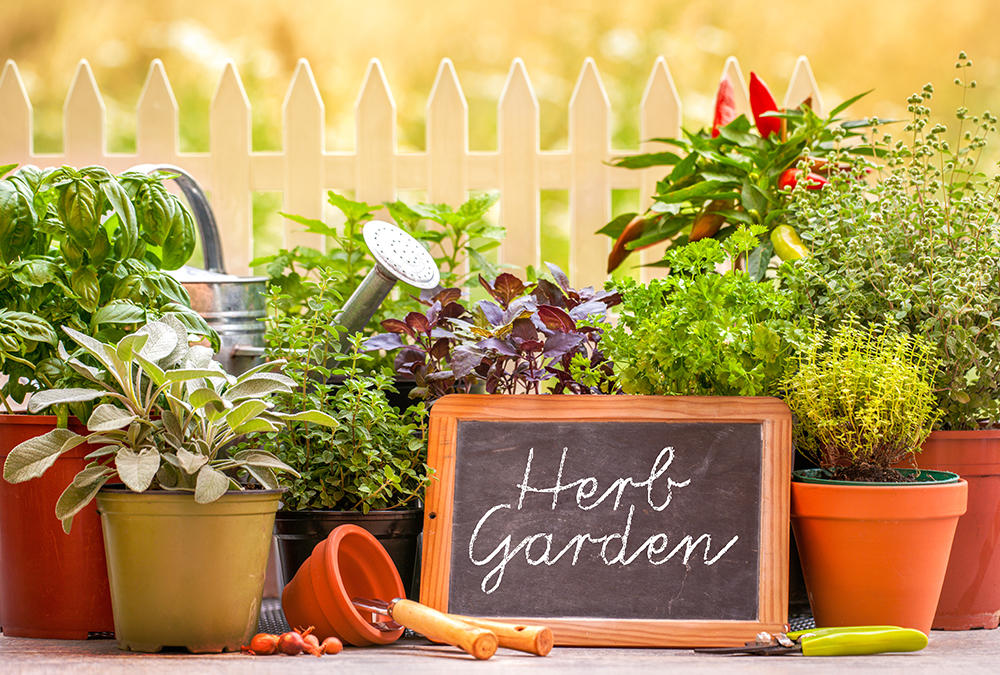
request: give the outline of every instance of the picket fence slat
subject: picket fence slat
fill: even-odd
[[[230,61],[225,67],[210,107],[210,143],[211,165],[207,188],[212,193],[213,207],[217,212],[217,219],[222,225],[221,237],[227,271],[234,274],[250,274],[249,263],[253,256],[251,173],[250,153],[252,132],[251,127],[250,104],[234,64]],[[205,176],[195,176],[201,183]]]
[[[93,163],[91,158],[100,157],[106,153],[106,109],[87,59],[80,61],[67,95],[64,107],[64,151],[67,163],[73,165],[84,165]]]
[[[22,158],[30,156],[32,152],[32,106],[16,65],[12,60],[7,60],[0,78],[0,118],[3,122],[0,126],[0,166],[11,162],[16,158]]]
[[[136,143],[138,154],[149,157],[161,157],[163,163],[175,163],[179,152],[178,115],[178,105],[161,60],[154,59],[148,72],[147,78],[137,104]]]
[[[654,138],[673,138],[681,136],[681,121],[682,105],[667,64],[663,57],[658,57],[645,89],[640,106],[640,152],[661,151],[670,147],[648,140]],[[662,167],[650,167],[640,172],[640,188],[639,207],[642,211],[651,201],[651,197],[655,194],[656,183],[662,176],[664,172]],[[660,244],[642,250],[639,255],[641,264],[645,266],[662,258],[666,245]],[[642,267],[640,273],[644,281],[662,276],[664,268]]]
[[[500,250],[501,262],[514,265],[518,270],[537,263],[540,257],[539,132],[539,105],[522,60],[518,58],[514,60],[498,104],[498,126],[500,210],[501,223],[507,228],[507,236]]]
[[[588,58],[585,62],[569,105],[569,145],[572,158],[570,189],[570,282],[576,287],[590,286],[601,287],[605,278],[605,267],[610,245],[606,237],[598,237],[593,234],[609,220],[611,209],[606,161],[610,159],[610,103],[593,60]]]
[[[320,220],[323,214],[324,194],[323,154],[325,147],[325,111],[323,102],[308,62],[300,58],[283,104],[284,133],[283,212]],[[322,234],[308,232],[300,225],[290,220],[285,220],[284,241],[288,247],[305,246],[323,250],[326,238]]]
[[[282,150],[252,151],[251,106],[234,63],[225,64],[209,109],[209,152],[179,152],[179,109],[162,61],[153,59],[136,107],[136,153],[108,153],[106,108],[88,61],[80,60],[64,103],[64,150],[60,153],[36,153],[33,149],[33,108],[15,61],[7,61],[0,76],[0,164],[78,165],[103,164],[116,173],[140,163],[174,163],[186,169],[206,188],[219,221],[228,271],[245,275],[254,256],[252,194],[258,191],[281,191],[283,211],[310,217],[323,217],[325,190],[345,191],[373,204],[395,199],[399,190],[423,191],[429,201],[459,204],[470,191],[500,191],[500,222],[508,231],[498,257],[519,270],[541,263],[540,190],[569,191],[570,277],[575,284],[600,284],[603,280],[609,239],[594,234],[611,216],[611,189],[639,190],[639,211],[647,209],[663,167],[634,171],[607,167],[609,158],[665,148],[648,139],[680,135],[683,108],[666,60],[660,56],[654,63],[639,108],[640,143],[638,149],[611,148],[610,105],[595,61],[584,61],[566,114],[570,140],[568,149],[540,149],[539,103],[523,60],[514,59],[497,103],[497,149],[469,151],[469,107],[452,61],[442,59],[426,105],[426,151],[398,152],[396,105],[379,60],[369,61],[355,105],[355,149],[347,151],[325,150],[325,105],[308,62],[300,59],[290,81],[282,108]],[[797,59],[784,98],[786,108],[811,98],[813,109],[822,115],[823,103],[807,58]],[[733,82],[737,112],[750,114],[746,82],[736,57],[727,58],[721,73]],[[290,222],[283,223],[282,244],[323,247],[324,239]],[[657,245],[635,257],[643,264],[658,260],[664,247]],[[639,272],[644,280],[662,273],[645,266]]]

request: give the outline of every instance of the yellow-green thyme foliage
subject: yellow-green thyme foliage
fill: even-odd
[[[641,284],[626,279],[618,285],[624,301],[618,323],[601,340],[602,351],[613,362],[623,390],[631,394],[722,395],[756,396],[777,394],[780,381],[786,376],[794,337],[799,331],[796,308],[785,291],[770,279],[758,282],[740,268],[717,274],[715,267],[729,257],[731,261],[756,247],[758,233],[745,227],[724,242],[709,238],[668,250],[666,258],[672,268],[668,277]]]
[[[885,162],[867,167],[843,157],[852,170],[831,175],[831,182],[818,192],[799,191],[793,205],[791,220],[814,255],[782,268],[783,280],[810,315],[830,328],[850,313],[864,325],[896,325],[907,332],[928,339],[940,364],[934,384],[942,416],[939,423],[945,429],[976,429],[981,421],[1000,423],[1000,177],[985,174],[981,158],[988,139],[997,135],[997,118],[988,112],[974,117],[962,106],[951,129],[931,121],[929,103],[934,89],[929,85],[907,100],[912,119],[901,129],[900,139],[890,137],[882,126],[875,145]],[[971,63],[962,55],[956,66],[965,73]],[[971,91],[975,82],[956,79],[956,83]]]
[[[796,357],[798,369],[786,382],[785,400],[796,417],[795,442],[798,450],[824,468],[840,466],[868,466],[888,468],[919,450],[937,418],[938,412],[932,385],[934,369],[930,345],[924,340],[891,330],[879,333],[871,328],[860,328],[851,322],[845,322],[832,334],[818,331]]]

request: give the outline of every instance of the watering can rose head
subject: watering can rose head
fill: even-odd
[[[296,473],[269,452],[244,447],[231,455],[227,450],[233,441],[248,434],[275,432],[292,421],[336,426],[337,422],[327,414],[312,409],[289,414],[277,412],[269,398],[292,389],[293,381],[279,371],[284,361],[267,362],[237,377],[226,373],[207,347],[191,345],[186,327],[170,316],[147,324],[113,344],[104,343],[68,327],[62,329],[78,347],[71,355],[59,344],[60,355],[73,370],[92,384],[92,388],[57,389],[39,392],[30,399],[29,410],[34,413],[55,405],[101,399],[87,422],[88,436],[59,428],[15,446],[4,463],[4,479],[15,484],[40,476],[64,453],[86,442],[97,448],[86,457],[91,460],[59,497],[55,511],[68,533],[73,518],[115,474],[130,489],[139,493],[151,488],[192,492],[197,503],[212,502],[231,489],[243,490],[246,478],[270,490],[279,488],[277,473]]]

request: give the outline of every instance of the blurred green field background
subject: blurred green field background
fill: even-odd
[[[709,121],[715,88],[727,55],[736,55],[747,77],[751,68],[764,78],[781,101],[796,58],[802,53],[810,58],[827,109],[856,92],[876,90],[850,111],[856,116],[905,117],[904,98],[930,80],[938,87],[933,109],[945,122],[960,101],[952,83],[955,55],[964,48],[974,60],[978,84],[971,111],[1000,107],[1000,43],[996,39],[1000,1],[974,0],[952,5],[930,0],[791,2],[583,0],[363,0],[213,0],[155,2],[119,0],[7,0],[0,4],[0,60],[16,60],[34,106],[36,152],[60,151],[63,100],[79,59],[89,59],[109,112],[109,149],[114,152],[134,151],[134,108],[152,58],[162,58],[180,106],[182,152],[208,149],[208,106],[226,59],[236,62],[252,104],[254,150],[279,148],[281,104],[298,58],[308,58],[326,105],[328,150],[352,150],[354,131],[353,108],[369,58],[381,59],[398,108],[400,150],[423,149],[425,105],[441,57],[451,57],[469,103],[471,150],[494,149],[496,142],[496,104],[513,58],[523,57],[541,106],[541,148],[565,148],[568,131],[566,108],[585,56],[594,57],[612,103],[613,148],[634,148],[638,141],[638,105],[656,56],[665,56],[684,105],[684,126],[694,129]],[[565,194],[543,194],[543,256],[564,263]],[[257,199],[258,253],[273,246],[266,234],[279,202],[274,194]],[[636,195],[616,194],[615,211],[635,206]]]

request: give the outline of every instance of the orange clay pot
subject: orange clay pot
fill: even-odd
[[[69,639],[86,639],[89,632],[110,632],[114,630],[109,586],[101,524],[94,504],[90,504],[75,516],[71,533],[65,534],[54,510],[57,499],[76,474],[90,462],[83,457],[96,448],[82,445],[65,453],[39,478],[19,484],[9,484],[0,477],[0,623],[6,636]],[[56,416],[0,414],[0,466],[13,447],[24,441],[52,430],[56,425]],[[74,420],[69,427],[78,434],[87,431]]]
[[[913,628],[929,634],[942,586],[958,518],[965,512],[968,486],[965,481],[924,485],[886,484],[840,485],[796,482],[791,483],[791,520],[812,608],[818,627],[865,625],[890,625]]]
[[[301,566],[282,593],[282,608],[290,626],[314,626],[314,633],[320,641],[332,636],[356,646],[392,643],[400,638],[404,630],[383,632],[372,626],[367,618],[354,608],[351,600],[355,597],[383,600],[405,597],[402,581],[391,558],[375,537],[357,525],[343,525],[334,529],[327,538],[316,545],[311,556]]]
[[[920,468],[952,471],[962,476],[968,483],[968,509],[959,520],[942,592],[933,623],[934,629],[963,630],[975,628],[996,629],[1000,623],[1000,430],[938,431],[931,434],[916,459]]]

